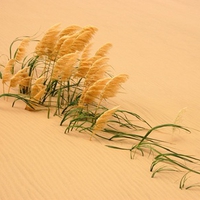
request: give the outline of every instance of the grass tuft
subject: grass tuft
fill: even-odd
[[[61,24],[56,24],[46,31],[43,37],[39,41],[30,36],[18,37],[12,42],[9,48],[9,54],[7,62],[0,65],[3,70],[0,71],[0,78],[2,79],[3,91],[0,97],[14,98],[12,107],[16,101],[23,101],[25,104],[25,109],[29,111],[35,111],[45,109],[49,118],[52,112],[61,118],[60,125],[66,126],[65,133],[76,131],[87,133],[92,137],[98,137],[105,140],[110,141],[120,142],[120,146],[111,145],[107,145],[107,147],[130,152],[130,157],[134,158],[138,152],[143,156],[147,153],[154,158],[149,169],[153,177],[159,173],[164,172],[185,172],[185,175],[181,178],[179,188],[182,189],[188,189],[200,187],[199,183],[192,184],[185,186],[188,179],[188,172],[199,176],[200,170],[195,170],[199,165],[200,159],[192,156],[173,151],[168,147],[169,143],[158,139],[152,136],[153,132],[159,131],[169,127],[175,130],[183,130],[190,133],[189,129],[180,125],[183,110],[179,113],[173,124],[163,124],[153,127],[142,117],[134,112],[121,109],[117,106],[110,108],[109,104],[109,100],[117,95],[122,88],[122,84],[128,80],[128,74],[111,75],[108,71],[110,67],[107,55],[113,44],[107,43],[100,47],[93,56],[90,55],[92,46],[92,42],[93,37],[97,31],[96,27],[90,26],[82,27],[74,25],[61,29]],[[33,52],[27,53],[28,44],[37,42]],[[16,49],[15,46],[19,41],[20,43]]]

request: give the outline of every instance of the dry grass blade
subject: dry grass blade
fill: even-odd
[[[30,38],[28,37],[26,38],[24,38],[21,42],[17,50],[17,52],[15,58],[17,62],[18,60],[18,62],[22,61],[25,56],[26,52],[26,48],[28,47],[30,40]]]
[[[101,98],[104,99],[111,98],[109,97],[114,97],[120,88],[122,83],[126,82],[128,78],[128,75],[124,74],[119,74],[121,75],[118,75],[112,78],[106,85],[101,95]]]

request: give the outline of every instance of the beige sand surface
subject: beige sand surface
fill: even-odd
[[[200,2],[196,0],[145,0],[141,1],[135,0],[103,0],[99,1],[91,0],[42,0],[38,1],[28,0],[1,0],[0,7],[0,54],[8,54],[8,47],[15,37],[25,35],[32,35],[37,32],[42,33],[55,23],[61,23],[63,28],[73,24],[82,26],[91,25],[96,26],[99,30],[94,39],[94,51],[103,44],[111,42],[113,47],[109,54],[111,64],[117,73],[128,73],[130,77],[129,81],[124,85],[125,93],[118,95],[114,102],[125,109],[130,110],[139,114],[153,125],[173,122],[180,110],[187,107],[182,124],[200,130],[199,118],[200,100],[199,90],[200,80],[200,57],[199,53],[200,47],[200,28],[199,24],[200,18]],[[99,199],[112,200],[161,199],[165,200],[194,199],[200,199],[200,189],[187,190],[180,190],[178,186],[181,176],[177,173],[171,173],[161,174],[152,180],[149,170],[152,158],[138,156],[132,161],[129,156],[129,152],[111,149],[104,146],[105,141],[97,140],[89,141],[89,136],[77,133],[63,134],[65,127],[60,127],[58,117],[47,119],[45,112],[25,112],[23,103],[17,103],[15,107],[11,108],[12,100],[7,101],[0,99],[0,200],[65,200]],[[173,143],[176,150],[196,156],[200,156],[200,132],[193,130],[191,134],[181,133],[174,135],[170,132],[168,139]],[[200,182],[200,177],[196,176],[193,181]]]

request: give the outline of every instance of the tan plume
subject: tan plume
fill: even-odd
[[[62,37],[68,35],[72,35],[76,32],[82,29],[80,26],[74,25],[70,25],[72,26],[69,26],[61,31],[59,35],[59,37]]]
[[[24,78],[20,81],[19,85],[20,83],[20,86],[29,87],[30,86],[31,78],[32,77],[28,76]]]
[[[71,51],[69,52],[82,51],[92,38],[92,37],[97,30],[97,28],[90,26],[92,27],[86,27],[81,30],[83,31],[80,31],[80,33],[76,39],[75,38],[74,42],[70,48]]]
[[[83,78],[85,77],[88,71],[92,64],[92,61],[89,60],[89,56],[92,44],[93,43],[88,43],[83,50],[83,52],[82,52],[80,60],[79,65],[74,76],[74,77],[78,77]]]
[[[101,99],[108,99],[106,98],[114,97],[120,88],[122,83],[126,82],[128,78],[128,75],[126,74],[120,74],[116,76],[111,79],[106,85],[101,95]]]
[[[3,84],[9,81],[10,81],[10,80],[12,76],[12,72],[14,68],[15,62],[16,62],[15,59],[10,59],[7,63],[4,69],[4,71],[2,77],[2,82]]]
[[[34,100],[34,98],[39,92],[45,88],[46,87],[42,84],[34,84],[31,88],[31,98],[33,98]]]
[[[35,53],[40,56],[44,55],[51,56],[52,53],[56,43],[58,39],[58,35],[60,31],[60,24],[57,24],[53,26],[48,30],[47,31],[43,37],[38,43],[35,49]]]
[[[110,43],[108,43],[104,45],[95,53],[95,56],[105,57],[112,46],[112,44]]]
[[[20,70],[11,78],[10,83],[10,87],[16,87],[19,83],[20,85],[20,83],[23,79],[28,77],[28,72],[27,71],[28,67],[26,67]]]
[[[61,46],[60,47],[58,51],[57,59],[58,58],[60,58],[65,55],[71,53],[71,46],[75,40],[75,39],[77,35],[76,34],[74,35],[64,37],[65,39]]]
[[[84,105],[93,103],[98,98],[106,84],[111,78],[106,78],[98,80],[95,83],[88,88],[85,89],[82,94],[79,101],[79,106],[84,106]]]
[[[88,43],[85,47],[82,52],[81,56],[80,60],[81,58],[81,61],[86,61],[90,58],[89,57],[91,49],[92,43]]]
[[[54,67],[52,74],[52,79],[56,80],[65,81],[71,76],[74,69],[74,65],[77,63],[78,59],[78,53],[70,53],[72,54],[67,54],[62,57],[59,59],[57,61]]]
[[[36,85],[39,84],[43,84],[45,80],[45,78],[46,77],[42,76],[40,77],[37,79],[36,79],[34,84]]]
[[[80,60],[79,65],[74,76],[75,77],[85,78],[86,75],[91,66],[91,62],[89,61],[81,61]]]
[[[40,100],[44,94],[45,92],[45,88],[40,88],[40,89],[37,94],[33,96],[33,99],[37,101],[41,101]]]
[[[93,129],[93,133],[97,132],[95,131],[100,131],[104,129],[105,126],[108,121],[116,111],[117,109],[118,111],[119,106],[117,106],[104,112],[97,120],[95,125]]]
[[[24,59],[26,52],[26,48],[28,47],[30,40],[30,39],[31,38],[27,37],[23,39],[20,44],[17,50],[16,56],[15,57],[16,61],[20,62],[21,61]]]
[[[85,77],[85,83],[84,83],[87,88],[88,86],[93,84],[93,83],[99,79],[103,78],[104,75],[108,66],[107,61],[108,63],[109,58],[105,57],[103,57],[99,59],[95,62],[93,64],[89,69]]]

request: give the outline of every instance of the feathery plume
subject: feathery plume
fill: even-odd
[[[67,54],[72,53],[70,48],[74,41],[77,36],[76,33],[75,35],[67,36],[66,36],[64,41],[60,47],[58,53],[57,58],[59,58]]]
[[[107,43],[101,47],[95,54],[95,56],[96,56],[99,57],[97,56],[101,57],[105,57],[108,52],[112,46],[112,44],[111,43]]]
[[[89,55],[91,50],[92,43],[88,43],[83,50],[81,56],[81,61],[85,61],[89,59]]]
[[[62,57],[58,59],[54,67],[52,74],[52,79],[57,80],[65,81],[71,76],[74,69],[74,66],[78,60],[78,53],[70,53],[72,54],[67,54]]]
[[[40,77],[37,79],[36,79],[34,84],[36,85],[39,84],[43,84],[45,80],[45,78],[46,77],[42,76]]]
[[[69,36],[62,36],[64,37],[60,37],[56,43],[55,46],[51,55],[51,60],[56,60],[57,56],[59,52],[60,48],[64,42],[65,40],[69,38]]]
[[[174,121],[174,124],[179,125],[182,123],[183,117],[183,116],[187,110],[187,107],[184,107],[184,108],[180,110],[177,116]],[[172,130],[174,133],[176,129],[177,131],[177,127],[173,127]]]
[[[10,87],[16,87],[23,79],[28,77],[28,72],[27,71],[28,67],[24,67],[24,68],[20,70],[11,78],[10,83]]]
[[[85,105],[86,104],[90,104],[94,102],[96,98],[97,99],[98,98],[106,84],[111,78],[105,78],[103,79],[97,80],[94,84],[84,90],[80,98],[79,102],[79,106],[81,107]]]
[[[19,85],[25,87],[29,87],[30,86],[31,78],[30,76],[24,78],[20,81]]]
[[[79,64],[79,65],[74,76],[74,77],[85,78],[85,77],[89,70],[91,66],[91,62],[89,61],[81,61]]]
[[[38,102],[40,101],[45,92],[45,85],[41,84],[41,81],[42,83],[44,77],[40,77],[40,78],[36,80],[36,81],[32,87],[31,86],[30,100],[32,100]],[[26,105],[25,110],[31,111],[35,111],[35,105],[31,103],[29,104],[33,107],[31,107],[28,105]]]
[[[105,74],[106,70],[108,67],[107,61],[110,59],[106,57],[103,57],[94,62],[92,66],[89,69],[85,77],[85,83],[84,83],[86,87],[93,84],[96,80],[103,78],[104,74]]]
[[[103,129],[105,126],[107,122],[116,111],[119,107],[120,106],[117,106],[104,112],[97,120],[95,125],[93,129],[93,133],[97,132],[95,131],[99,131],[103,130]]]
[[[34,84],[31,88],[31,98],[34,98],[39,92],[45,88],[46,87],[42,84]]]
[[[20,44],[17,50],[16,56],[15,57],[16,61],[18,61],[18,62],[22,61],[26,53],[26,48],[28,47],[30,40],[30,39],[31,38],[27,37],[23,39]]]
[[[92,38],[92,37],[95,33],[97,30],[97,28],[95,27],[89,26],[91,27],[86,27],[81,30],[79,35],[78,36],[74,41],[71,47],[70,48],[70,52],[81,51],[84,49],[84,48],[89,42]]]
[[[95,27],[93,26],[87,26],[83,28],[82,31],[83,32],[87,31],[91,32],[92,36],[93,35],[99,30]]]
[[[16,59],[10,59],[7,63],[4,69],[4,71],[2,77],[2,82],[3,84],[9,81],[10,81],[10,80],[12,76],[12,72],[16,61],[14,60]]]
[[[106,85],[101,95],[102,100],[103,99],[106,99],[110,97],[114,97],[120,88],[121,84],[122,83],[126,82],[128,78],[128,75],[126,74],[120,74],[116,76],[111,79]]]
[[[72,35],[76,32],[82,29],[81,28],[81,27],[76,25],[72,25],[70,26],[69,26],[61,31],[59,35],[59,37],[62,37],[68,35]]]
[[[98,60],[99,58],[104,57],[105,57],[108,52],[108,51],[112,46],[112,44],[110,43],[106,43],[108,44],[103,45],[95,54],[93,57],[89,58],[87,58],[87,61],[91,63],[91,64]]]
[[[90,43],[88,44],[87,44],[83,50],[83,52],[82,52],[80,60],[79,65],[74,76],[75,77],[84,78],[86,75],[88,71],[92,64],[92,63],[89,59],[90,47],[91,49],[92,44]]]
[[[60,31],[60,24],[55,24],[57,25],[52,26],[45,34],[43,37],[38,43],[35,49],[35,53],[39,56],[41,56],[45,55],[50,56],[52,53],[55,45],[58,38],[58,35]]]
[[[33,99],[37,101],[41,101],[40,100],[44,94],[45,92],[45,88],[39,88],[41,89],[37,92],[39,93],[35,93],[37,94],[33,96]]]

